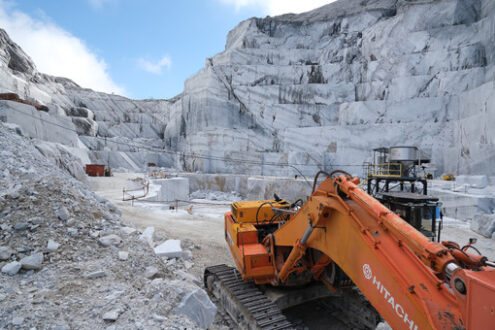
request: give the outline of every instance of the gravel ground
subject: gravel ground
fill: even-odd
[[[197,247],[192,243],[183,242],[184,257],[168,259],[157,256],[148,242],[140,239],[141,232],[121,218],[121,211],[110,202],[90,191],[88,187],[47,161],[35,148],[32,142],[22,137],[0,124],[0,261],[0,328],[11,329],[176,329],[205,327],[205,320],[195,320],[193,308],[189,308],[187,299],[194,292],[202,293],[200,278],[190,273],[193,263],[190,259]],[[211,329],[226,328],[224,318],[217,315]],[[162,233],[156,233],[153,244],[164,242],[168,237]]]

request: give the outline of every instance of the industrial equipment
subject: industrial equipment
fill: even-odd
[[[413,146],[397,146],[389,148],[383,147],[374,149],[373,163],[367,165],[367,189],[369,194],[377,194],[384,191],[387,192],[391,189],[391,185],[396,182],[401,191],[418,192],[427,195],[427,181],[424,175],[420,175],[421,170],[430,162],[429,157],[417,147]]]
[[[428,188],[427,173],[423,174],[426,164],[430,164],[430,158],[421,150],[414,146],[397,146],[388,148],[383,147],[374,149],[374,162],[366,165],[367,192],[378,200],[392,211],[399,214],[403,219],[432,240],[439,242],[441,238],[442,218],[440,210],[441,204],[438,198],[428,195]]]
[[[336,171],[329,174],[320,171],[315,178],[312,192],[307,201],[290,204],[280,200],[252,202],[237,202],[225,216],[225,237],[236,265],[237,269],[223,265],[208,267],[204,275],[205,286],[241,328],[258,329],[290,329],[294,327],[280,311],[279,307],[263,293],[267,288],[304,289],[315,282],[324,283],[328,289],[344,298],[339,304],[351,328],[373,328],[379,320],[371,306],[367,306],[368,301],[387,323],[395,329],[487,329],[495,325],[495,263],[476,253],[471,253],[473,241],[463,247],[453,242],[433,242],[358,186],[359,180],[344,172]],[[367,298],[353,296],[351,288],[357,288]],[[317,187],[318,177],[323,174],[328,177]],[[351,302],[359,299],[358,305]]]

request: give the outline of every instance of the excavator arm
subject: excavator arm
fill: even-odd
[[[314,249],[322,252],[338,265],[361,291],[386,321],[395,329],[483,329],[489,324],[495,324],[495,269],[486,267],[480,261],[475,269],[465,269],[460,266],[461,262],[449,248],[443,244],[432,242],[357,186],[358,180],[343,174],[333,179],[329,178],[322,183],[294,217],[274,233],[275,246],[293,246],[292,251],[278,274],[278,280],[283,283],[295,269],[306,249]],[[461,252],[464,258],[471,258],[467,252]]]

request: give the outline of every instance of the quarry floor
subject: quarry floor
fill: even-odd
[[[194,265],[191,272],[202,278],[204,267],[222,263],[234,266],[229,250],[224,237],[224,229],[223,214],[230,209],[230,205],[224,203],[217,205],[194,204],[191,215],[186,210],[190,205],[181,205],[178,210],[169,210],[168,205],[135,201],[123,201],[123,188],[128,186],[129,180],[138,177],[143,177],[143,173],[116,173],[111,177],[104,177],[90,178],[90,186],[93,191],[102,197],[106,198],[119,207],[122,212],[122,218],[135,224],[138,229],[143,229],[151,226],[155,227],[156,232],[172,239],[188,240],[194,243],[197,248],[193,252],[193,259]],[[212,204],[220,202],[212,201]]]
[[[90,178],[90,187],[97,194],[111,201],[121,209],[124,219],[133,222],[138,228],[143,229],[153,225],[157,231],[170,238],[193,241],[198,248],[193,255],[195,266],[194,272],[201,276],[203,270],[199,267],[224,263],[230,265],[234,265],[224,238],[224,231],[223,214],[230,209],[229,201],[203,201],[212,204],[181,204],[178,210],[169,210],[168,205],[136,201],[133,203],[129,201],[122,201],[123,188],[129,186],[129,180],[139,177],[143,177],[143,173],[116,173],[111,177]],[[462,245],[468,242],[469,238],[477,238],[476,247],[491,260],[495,260],[495,242],[470,230],[467,223],[450,218],[444,218],[444,225],[441,235],[441,240],[455,241]],[[185,210],[193,205],[191,214]]]

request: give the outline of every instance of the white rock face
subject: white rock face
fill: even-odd
[[[210,173],[234,173],[283,176],[312,175],[319,169],[343,169],[355,174],[362,174],[362,162],[371,160],[371,149],[379,146],[416,145],[431,155],[439,173],[495,175],[495,168],[491,165],[495,159],[495,75],[495,3],[491,0],[341,0],[304,14],[250,19],[240,23],[228,36],[225,51],[207,60],[205,68],[185,82],[184,92],[171,100],[134,100],[84,89],[67,79],[39,74],[28,56],[0,30],[0,91],[16,92],[22,97],[49,106],[49,113],[40,115],[24,108],[33,115],[61,121],[74,129],[65,133],[68,138],[61,141],[40,131],[36,137],[85,151],[77,153],[82,162],[104,163],[112,167],[140,168],[148,162],[167,167]],[[33,121],[23,122],[15,118],[19,114],[13,110],[0,110],[1,120],[18,124],[25,134],[32,134]]]
[[[188,200],[190,188],[189,187],[189,179],[182,177],[177,177],[175,178],[154,180],[154,184],[160,184],[160,193],[156,196],[156,200],[163,201]]]
[[[456,184],[462,185],[467,184],[469,187],[482,189],[488,186],[488,179],[486,175],[469,176],[465,175],[460,175],[455,178]]]
[[[298,199],[304,199],[311,194],[312,184],[306,181],[286,178],[275,177],[271,178],[261,177],[252,177],[248,179],[248,187],[247,200],[257,200],[274,199],[274,194],[276,194],[280,197],[289,201],[295,201]]]
[[[174,158],[159,151],[165,146],[162,139],[168,112],[166,110],[173,101],[159,100],[146,100],[138,101],[81,88],[69,79],[49,76],[38,72],[34,64],[27,54],[9,38],[6,32],[0,29],[0,93],[9,92],[16,93],[23,99],[45,105],[50,109],[48,113],[37,111],[34,107],[10,101],[0,101],[0,121],[18,125],[22,134],[42,140],[61,144],[68,148],[73,148],[69,152],[78,157],[83,164],[75,164],[81,169],[87,163],[102,163],[112,167],[135,169],[135,163],[140,169],[150,161],[162,166],[171,167],[174,163]],[[53,153],[46,156],[52,158],[61,156]],[[56,163],[63,168],[61,162]]]
[[[495,154],[490,124],[495,118],[493,105],[494,37],[495,7],[491,1],[444,0],[436,1],[356,1],[337,1],[310,13],[244,21],[229,34],[225,51],[207,60],[205,69],[186,81],[179,111],[172,111],[165,133],[166,143],[186,152],[236,159],[248,159],[252,162],[222,162],[205,159],[185,160],[187,167],[193,170],[264,174],[296,175],[295,169],[270,165],[280,163],[301,164],[296,166],[305,174],[312,174],[319,168],[330,169],[338,167],[360,175],[363,161],[371,159],[371,148],[394,145],[416,145],[430,153],[439,170],[460,173],[493,173],[488,165]]]
[[[491,238],[492,236],[495,232],[495,215],[493,214],[483,214],[479,213],[474,216],[470,225],[471,230],[472,230],[486,237]]]

